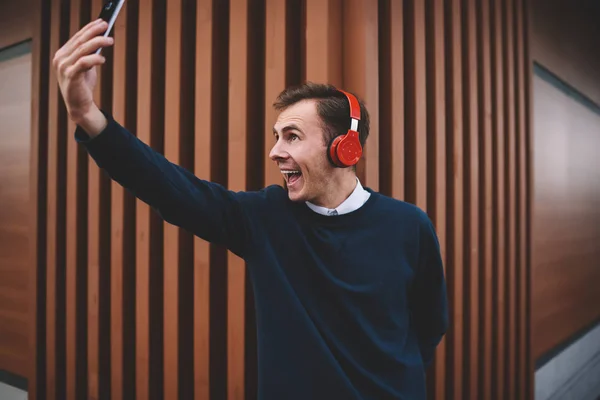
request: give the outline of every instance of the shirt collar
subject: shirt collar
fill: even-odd
[[[330,209],[325,207],[319,206],[307,201],[307,206],[317,213],[325,215],[340,215],[348,213],[354,211],[359,208],[367,201],[370,196],[370,193],[364,189],[357,176],[356,180],[357,182],[355,189],[347,199],[334,209]]]

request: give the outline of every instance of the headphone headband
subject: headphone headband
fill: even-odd
[[[338,90],[346,96],[349,102],[350,108],[350,114],[351,118],[357,120],[358,122],[361,118],[360,111],[360,105],[356,97],[352,94],[343,90],[339,89]]]

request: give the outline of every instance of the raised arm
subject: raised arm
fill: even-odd
[[[97,49],[112,45],[112,38],[100,36],[107,28],[106,22],[98,20],[86,25],[56,52],[53,61],[53,66],[69,116],[77,125],[75,136],[79,143],[84,145],[99,167],[103,169],[116,181],[159,212],[166,221],[186,229],[205,240],[224,245],[242,257],[249,238],[249,226],[242,204],[252,196],[246,193],[234,193],[217,184],[199,179],[185,169],[170,162],[138,139],[97,107],[93,100],[93,92],[96,81],[96,67],[104,63],[104,56],[95,53]]]
[[[218,184],[200,179],[184,168],[171,162],[133,135],[107,114],[106,129],[91,139],[80,126],[75,133],[75,139],[84,146],[100,168],[104,170],[110,177],[158,212],[165,221],[181,227],[208,241],[225,246],[242,257],[250,235],[248,231],[249,225],[244,209],[244,203],[257,198],[256,194],[230,191]]]

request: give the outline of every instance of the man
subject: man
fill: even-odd
[[[425,399],[425,372],[448,325],[444,274],[435,230],[425,213],[413,205],[387,197],[361,185],[354,169],[369,131],[369,117],[365,106],[352,95],[327,85],[307,84],[284,90],[274,105],[280,112],[273,129],[274,144],[269,156],[277,164],[285,178],[286,188],[274,185],[255,192],[233,192],[217,184],[199,179],[186,170],[170,162],[135,137],[94,104],[92,94],[95,78],[95,67],[103,63],[103,56],[94,54],[98,48],[112,45],[112,39],[97,36],[107,28],[104,23],[90,23],[68,41],[56,54],[53,62],[70,118],[77,124],[76,139],[111,177],[159,212],[166,221],[189,230],[199,237],[224,246],[246,260],[254,287],[258,330],[259,398],[267,399]]]

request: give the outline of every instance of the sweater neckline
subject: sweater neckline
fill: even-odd
[[[370,193],[370,195],[366,202],[359,208],[348,213],[336,215],[325,215],[318,213],[313,210],[304,202],[294,203],[295,207],[298,211],[301,217],[305,217],[315,223],[322,225],[343,225],[354,222],[359,219],[369,211],[377,201],[380,195],[367,186],[363,186],[364,189]]]

